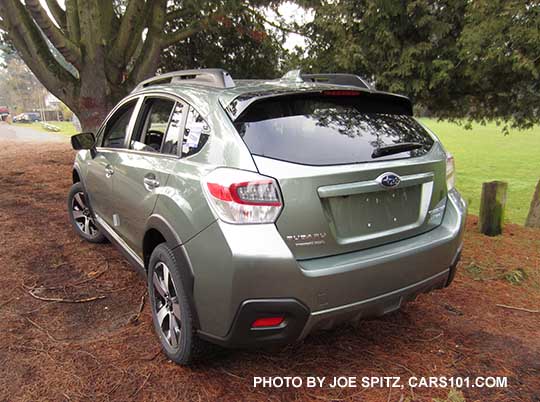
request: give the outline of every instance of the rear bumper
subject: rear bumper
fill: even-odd
[[[206,340],[226,347],[235,348],[257,347],[289,344],[305,338],[310,332],[320,329],[327,329],[343,322],[356,322],[362,319],[384,315],[400,308],[402,304],[410,300],[414,300],[419,294],[449,286],[453,279],[460,256],[459,251],[452,265],[446,270],[420,282],[374,298],[360,301],[348,305],[310,313],[309,309],[299,301],[294,299],[288,299],[248,300],[242,303],[238,310],[230,330],[224,338],[203,332],[199,334]],[[284,314],[285,320],[283,324],[275,328],[259,329],[251,329],[251,325],[257,318]]]
[[[221,337],[201,332],[200,335],[207,340],[220,345],[228,347],[254,347],[287,344],[299,340],[310,315],[308,308],[296,299],[258,299],[244,301],[239,308],[232,325],[231,329],[225,337]],[[257,318],[275,315],[282,315],[286,318],[281,325],[273,328],[252,328],[251,325]]]
[[[399,309],[407,301],[413,300],[420,294],[443,288],[449,286],[454,277],[460,257],[460,251],[458,251],[451,266],[439,273],[418,282],[397,290],[375,297],[346,305],[319,311],[311,313],[307,322],[299,338],[301,339],[305,337],[314,330],[321,329],[328,329],[342,322],[356,322],[362,319],[381,316]]]
[[[200,332],[203,337],[220,344],[234,347],[292,342],[302,338],[314,329],[331,327],[339,322],[377,316],[396,310],[405,302],[424,292],[448,286],[453,279],[462,244],[466,206],[459,194],[454,191],[449,194],[447,206],[442,224],[434,230],[402,241],[348,254],[297,262],[273,225],[232,225],[216,222],[185,245],[195,271],[194,298],[200,322]],[[287,318],[285,328],[253,331],[250,327],[255,318],[266,315],[283,313]]]

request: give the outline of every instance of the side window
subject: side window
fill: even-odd
[[[182,143],[182,157],[190,156],[200,151],[208,140],[211,131],[209,126],[199,113],[192,107],[190,107],[187,117],[184,132]]]
[[[124,148],[124,140],[126,136],[130,120],[136,105],[136,100],[129,102],[116,111],[114,115],[108,120],[104,129],[101,145],[102,147],[115,148]]]
[[[163,144],[161,152],[167,154],[178,155],[178,145],[180,137],[182,126],[182,118],[184,107],[182,103],[177,102],[174,108],[166,134],[165,141]]]
[[[171,100],[162,98],[149,98],[144,101],[138,121],[137,127],[131,140],[130,148],[137,150],[152,152],[159,152],[163,143],[171,115],[175,106],[175,102]]]

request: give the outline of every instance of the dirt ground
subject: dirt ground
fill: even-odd
[[[166,400],[221,401],[256,400],[288,401],[303,400],[430,401],[434,398],[448,399],[450,389],[433,388],[395,389],[385,387],[333,389],[329,388],[253,388],[253,376],[401,376],[405,381],[412,376],[508,376],[508,388],[472,388],[459,390],[467,401],[540,401],[540,314],[499,307],[500,304],[536,310],[540,309],[540,232],[509,224],[502,237],[488,238],[476,233],[476,218],[469,217],[464,253],[455,282],[450,288],[423,295],[397,312],[380,319],[365,321],[356,327],[348,326],[314,334],[303,342],[283,349],[260,351],[235,351],[215,349],[195,366],[188,368],[176,366],[164,358],[153,330],[148,302],[138,314],[145,291],[145,282],[111,245],[93,245],[78,239],[69,225],[66,212],[66,195],[71,184],[71,168],[74,154],[66,143],[41,144],[0,141],[0,401],[162,401]],[[102,297],[88,302],[72,303],[38,300],[31,293],[39,297],[77,300]],[[462,400],[459,391],[452,400]]]

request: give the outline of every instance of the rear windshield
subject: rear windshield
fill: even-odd
[[[233,123],[252,154],[297,163],[311,165],[332,165],[357,163],[405,158],[423,155],[433,146],[433,139],[418,122],[398,105],[364,96],[303,96],[274,97],[257,101],[250,105]],[[422,146],[416,149],[377,157],[377,149],[404,143],[418,143]]]

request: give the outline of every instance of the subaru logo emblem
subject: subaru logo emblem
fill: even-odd
[[[401,181],[401,179],[397,174],[391,173],[384,173],[375,180],[382,186],[386,188],[393,188],[399,185]]]

